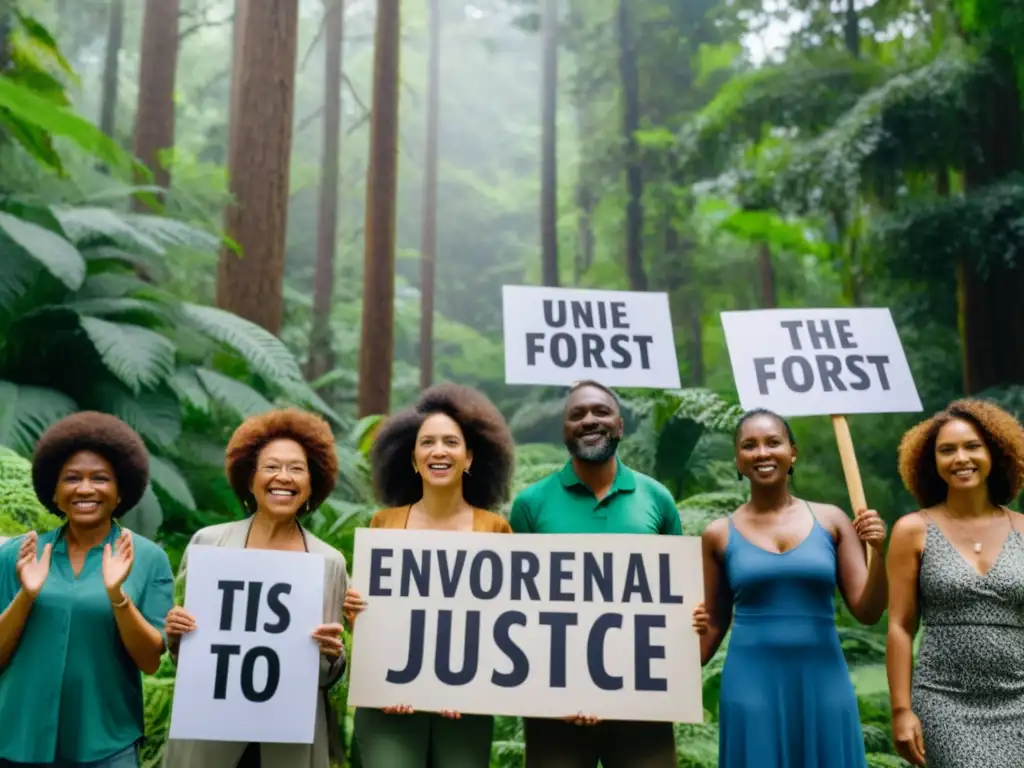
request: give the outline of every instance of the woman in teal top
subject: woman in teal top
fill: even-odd
[[[81,412],[54,424],[38,441],[33,463],[33,482],[38,499],[66,522],[56,530],[40,534],[32,532],[6,542],[0,552],[0,766],[40,765],[58,768],[137,768],[137,746],[143,734],[142,672],[155,673],[165,647],[162,623],[173,604],[173,578],[167,556],[159,546],[121,527],[115,520],[139,502],[149,481],[148,455],[141,438],[124,423],[103,413]]]

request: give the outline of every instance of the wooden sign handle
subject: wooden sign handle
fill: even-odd
[[[834,415],[831,417],[852,508],[855,515],[861,510],[867,508],[867,503],[850,431],[846,417],[842,415]],[[872,557],[872,551],[871,547],[866,547],[867,564],[870,568]]]

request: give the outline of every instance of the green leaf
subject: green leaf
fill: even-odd
[[[168,379],[174,370],[175,347],[169,340],[160,334],[140,326],[111,322],[88,316],[80,316],[79,323],[103,361],[108,370],[130,389],[136,395],[144,388],[154,388]]]
[[[123,515],[121,522],[123,526],[146,538],[154,539],[158,533],[163,520],[162,508],[153,490],[151,485],[147,485],[146,491],[138,504]]]
[[[0,212],[0,236],[9,239],[25,253],[40,263],[55,277],[71,290],[77,290],[82,284],[85,278],[86,264],[82,256],[70,242],[53,232],[4,212]]]
[[[256,391],[243,383],[206,368],[198,368],[195,373],[212,399],[244,418],[266,412],[274,408],[273,404]]]
[[[254,373],[285,387],[303,380],[298,364],[289,349],[277,338],[259,326],[234,314],[217,308],[187,303],[182,303],[183,316],[201,332],[212,339],[229,347],[245,360]]]
[[[91,389],[95,408],[116,416],[126,422],[147,441],[167,451],[173,451],[181,435],[181,421],[180,404],[172,392],[158,391],[144,391],[137,395],[133,395],[114,379],[97,381]]]
[[[31,455],[41,434],[54,423],[78,410],[76,403],[66,395],[53,389],[21,385],[8,381],[0,380],[0,443],[8,446],[25,456]]]
[[[52,170],[60,176],[66,176],[62,160],[53,146],[52,137],[38,126],[19,120],[0,107],[0,126],[16,141],[37,161],[43,166]]]
[[[196,510],[197,506],[188,484],[175,465],[158,456],[150,455],[150,470],[152,483],[178,503],[190,510]]]
[[[197,410],[208,413],[210,409],[210,399],[209,395],[198,378],[195,367],[179,367],[174,373],[168,383],[171,388],[181,400],[187,403]]]
[[[146,169],[122,150],[118,144],[99,129],[69,108],[56,105],[49,100],[38,96],[28,88],[20,85],[7,77],[0,75],[0,107],[9,111],[12,116],[26,124],[36,126],[50,134],[68,139],[111,168],[119,169],[127,175],[137,170],[145,174]]]

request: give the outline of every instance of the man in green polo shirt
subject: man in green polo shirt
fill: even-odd
[[[683,535],[678,512],[670,492],[659,482],[622,464],[615,456],[624,426],[617,397],[610,389],[594,381],[582,381],[572,386],[563,411],[563,438],[571,458],[560,471],[524,489],[513,502],[509,522],[516,533],[598,533]],[[564,719],[524,718],[526,745],[526,768],[596,768],[599,759],[603,768],[676,768],[676,754],[671,722],[604,721],[582,714]]]

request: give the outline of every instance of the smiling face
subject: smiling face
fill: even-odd
[[[445,414],[437,413],[427,417],[418,430],[413,457],[413,466],[422,479],[424,484],[437,488],[461,484],[464,472],[470,469],[472,462],[472,453],[468,450],[463,432],[458,423]]]
[[[54,503],[71,523],[84,528],[107,523],[120,502],[117,480],[111,463],[101,455],[90,451],[80,451],[69,458],[62,467],[54,494]]]
[[[290,439],[279,439],[267,443],[258,454],[255,471],[250,488],[259,510],[276,517],[296,516],[311,496],[311,482],[306,452],[298,442]]]
[[[978,430],[970,422],[957,419],[944,424],[937,432],[935,450],[936,469],[940,477],[952,490],[966,491],[980,488],[985,486],[992,468],[992,455]]]
[[[571,393],[566,402],[563,421],[563,435],[564,443],[570,454],[580,461],[596,464],[604,463],[614,456],[623,433],[623,423],[616,400],[604,390],[590,386],[582,386]]]
[[[785,425],[778,419],[766,414],[760,414],[752,417],[743,423],[737,438],[735,460],[738,471],[754,484],[770,485],[786,482],[787,475],[796,458],[796,447],[790,442]]]

